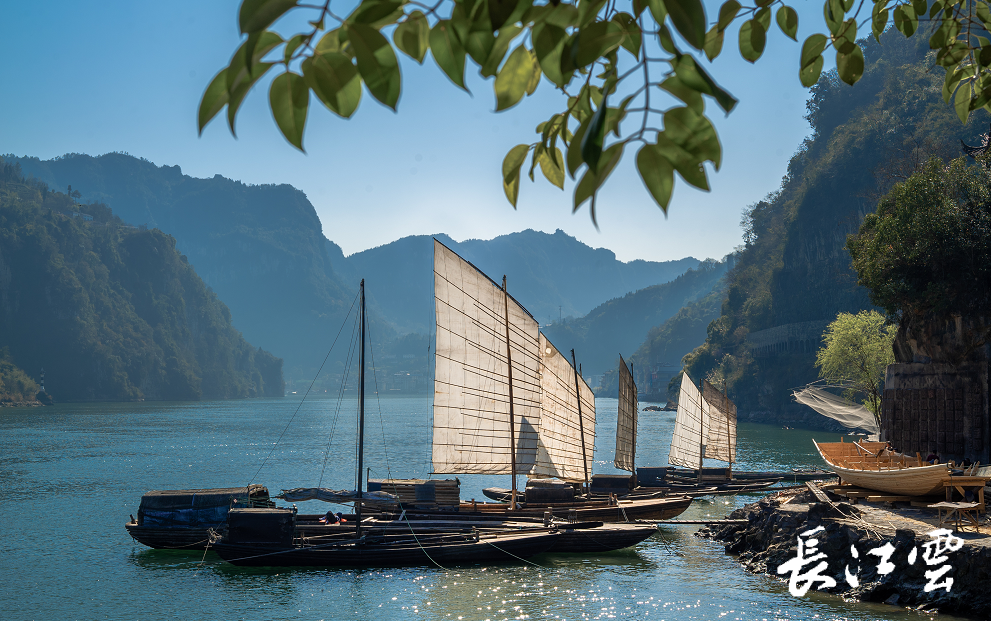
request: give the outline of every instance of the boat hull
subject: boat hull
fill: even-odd
[[[868,489],[901,496],[924,496],[942,494],[944,489],[943,482],[949,480],[950,472],[947,464],[942,464],[893,468],[884,465],[884,459],[872,458],[868,455],[859,458],[868,462],[875,460],[877,469],[871,469],[871,464],[867,463],[863,469],[847,467],[838,464],[843,457],[838,455],[838,449],[852,447],[855,443],[815,443],[818,450],[833,472],[845,483]],[[847,445],[838,447],[834,445]]]
[[[139,526],[134,523],[126,523],[125,528],[130,536],[139,543],[155,549],[194,550],[201,550],[206,548],[209,542],[208,529],[204,528],[156,527]],[[215,530],[222,530],[220,526]]]
[[[557,543],[560,533],[551,531],[536,533],[515,533],[500,535],[465,536],[463,541],[446,540],[440,543],[408,541],[371,543],[348,542],[327,545],[297,546],[288,547],[275,544],[237,544],[220,542],[212,548],[227,562],[240,566],[286,567],[291,566],[332,567],[401,567],[405,566],[474,564],[492,562],[511,562],[548,551]]]
[[[683,513],[692,503],[692,497],[679,495],[659,498],[620,500],[616,503],[605,501],[581,501],[569,503],[536,504],[526,503],[513,510],[505,503],[482,503],[462,502],[461,513],[477,513],[487,515],[499,515],[507,518],[515,516],[540,517],[547,513],[556,518],[575,519],[582,521],[627,522],[637,520],[650,520],[671,519]]]
[[[627,524],[607,524],[594,528],[565,529],[549,551],[555,553],[597,553],[613,551],[631,547],[647,539],[657,532],[655,525]]]

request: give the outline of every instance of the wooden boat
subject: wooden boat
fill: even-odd
[[[136,542],[157,549],[204,549],[209,543],[209,530],[222,531],[226,529],[226,513],[232,507],[274,507],[266,487],[259,485],[249,485],[244,487],[230,488],[150,491],[143,495],[135,518],[125,525],[127,531]]]
[[[315,532],[312,528],[302,534],[296,526],[294,509],[234,509],[228,513],[228,534],[212,547],[225,561],[242,566],[395,567],[405,566],[471,564],[493,562],[509,562],[530,557],[550,550],[562,535],[554,528],[531,528],[519,531],[494,532],[468,528],[414,529],[378,528],[371,524],[362,529],[360,520],[352,530],[325,526],[326,532]]]
[[[476,504],[479,510],[493,515],[509,512],[539,516],[545,511],[576,510],[582,519],[612,521],[673,517],[689,506],[690,498],[645,498],[613,504],[586,496],[574,497],[572,484],[589,488],[590,474],[589,463],[595,444],[595,397],[578,370],[573,350],[570,361],[547,339],[530,313],[509,295],[505,276],[501,286],[435,239],[434,252],[434,280],[436,331],[432,458],[434,474],[505,474],[511,477],[509,505]],[[555,490],[538,490],[539,499],[528,491],[525,500],[517,489],[516,477],[525,473],[531,480],[556,479],[570,496],[557,498]]]
[[[917,457],[913,458],[885,450],[886,442],[849,442],[819,443],[814,441],[815,446],[832,471],[845,483],[900,496],[921,496],[944,493],[943,481],[948,479],[951,473],[948,464],[929,465]]]
[[[691,504],[693,498],[679,494],[672,496],[651,495],[644,498],[620,499],[591,499],[579,498],[572,502],[548,503],[517,503],[517,507],[513,510],[508,503],[492,503],[462,502],[459,515],[476,514],[495,516],[517,516],[541,517],[547,512],[553,517],[585,521],[626,522],[637,520],[648,520],[671,519],[683,513]]]

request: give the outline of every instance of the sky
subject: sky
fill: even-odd
[[[408,235],[445,233],[457,240],[486,239],[521,230],[564,231],[589,245],[611,249],[620,260],[673,260],[687,256],[720,258],[742,243],[740,220],[744,209],[779,188],[789,160],[811,128],[803,118],[808,91],[797,80],[799,46],[773,27],[764,56],[754,66],[740,59],[734,26],[727,34],[722,55],[708,69],[716,80],[741,101],[728,117],[710,99],[706,107],[724,145],[721,171],[709,171],[711,192],[697,191],[678,179],[667,217],[652,201],[635,171],[634,150],[625,157],[597,199],[598,231],[590,220],[587,205],[572,215],[573,181],[562,192],[538,176],[535,184],[524,177],[516,210],[506,201],[501,184],[501,160],[514,145],[536,141],[535,126],[563,108],[560,96],[545,80],[535,94],[508,111],[496,113],[492,81],[480,78],[469,63],[468,94],[454,86],[428,57],[422,66],[401,55],[403,87],[397,113],[379,104],[365,91],[360,108],[349,121],[338,117],[311,98],[302,154],[282,139],[268,108],[268,88],[274,69],[250,94],[239,112],[234,138],[220,115],[198,136],[196,122],[197,107],[206,85],[228,61],[240,42],[237,26],[237,0],[150,2],[52,0],[44,3],[0,3],[0,52],[7,61],[0,66],[0,152],[47,159],[68,153],[126,152],[161,165],[176,165],[193,178],[219,175],[251,184],[290,184],[304,191],[317,211],[325,234],[349,255]],[[822,27],[821,4],[796,2],[800,17],[799,42]],[[274,29],[287,36],[303,18],[278,21]],[[708,16],[716,16],[719,3],[707,2]]]

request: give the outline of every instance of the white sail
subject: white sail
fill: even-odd
[[[506,317],[507,297],[499,285],[435,239],[434,256],[436,330],[433,459],[433,471],[437,473],[476,474],[508,474],[512,472],[513,449],[510,437],[510,390],[506,340]],[[540,414],[540,385],[538,325],[527,311],[509,295],[508,306],[512,369],[512,396],[515,425],[516,473],[528,473],[534,465]]]
[[[709,426],[708,441],[706,448],[705,457],[732,463],[736,463],[737,427],[737,410],[735,404],[726,396],[706,380],[703,380],[703,399],[709,406]]]
[[[638,417],[638,400],[637,389],[631,373],[624,359],[620,355],[619,369],[618,410],[614,464],[619,469],[633,472],[635,467],[635,457]]]
[[[708,441],[709,425],[709,406],[689,377],[687,373],[683,373],[675,424],[668,460],[669,464],[681,466],[694,469],[700,466],[700,455]]]
[[[577,378],[581,396],[581,428],[579,424],[578,400],[576,396],[576,376],[574,368],[549,340],[541,332],[539,339],[542,364],[540,381],[541,389],[541,412],[536,463],[529,475],[536,477],[556,477],[566,481],[577,482],[585,480],[585,466],[591,467],[594,450],[595,426],[595,412],[594,395],[581,377]],[[585,441],[583,456],[581,439],[583,430]]]

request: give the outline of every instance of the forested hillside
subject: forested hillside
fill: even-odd
[[[959,139],[980,143],[979,133],[987,127],[987,114],[975,114],[965,127],[941,97],[944,71],[935,65],[924,36],[908,39],[891,29],[879,44],[872,39],[860,41],[867,57],[868,72],[853,88],[839,82],[835,72],[826,73],[812,90],[807,106],[813,133],[795,154],[779,189],[744,212],[744,247],[737,264],[728,276],[727,295],[720,317],[710,326],[707,341],[685,360],[694,380],[713,373],[727,378],[730,396],[736,400],[742,416],[763,420],[794,420],[808,416],[807,409],[791,403],[789,389],[817,379],[814,358],[825,324],[842,311],[853,313],[871,307],[865,289],[858,287],[845,244],[848,234],[855,233],[866,213],[874,210],[878,199],[896,182],[905,178],[931,156],[959,156]]]
[[[17,158],[24,171],[60,190],[70,185],[86,200],[106,202],[125,223],[159,228],[176,239],[178,251],[186,255],[196,271],[232,311],[235,326],[252,342],[285,359],[289,370],[296,367],[299,375],[311,375],[322,361],[357,291],[358,280],[341,281],[328,258],[321,223],[305,194],[289,185],[248,185],[218,176],[206,180],[183,175],[178,166],[161,166],[124,154],[111,153],[97,157],[72,154],[44,162],[31,157]],[[389,327],[379,322],[377,333],[390,335]]]
[[[722,261],[709,259],[670,282],[647,287],[603,303],[581,318],[553,323],[542,330],[560,350],[566,352],[574,348],[586,376],[602,374],[615,368],[619,355],[630,356],[644,341],[652,330],[679,312],[683,307],[709,295],[714,287],[725,274],[732,261],[732,256]],[[681,344],[683,350],[676,360],[704,341],[704,329],[702,335],[688,345]]]
[[[50,190],[42,181],[25,181],[16,165],[0,162],[0,347],[8,348],[11,362],[34,378],[45,368],[47,392],[58,401],[229,398],[283,394],[282,360],[249,345],[232,325],[229,310],[197,275],[184,256],[175,251],[175,239],[157,230],[142,230],[125,225],[103,204],[77,204],[72,196]]]

